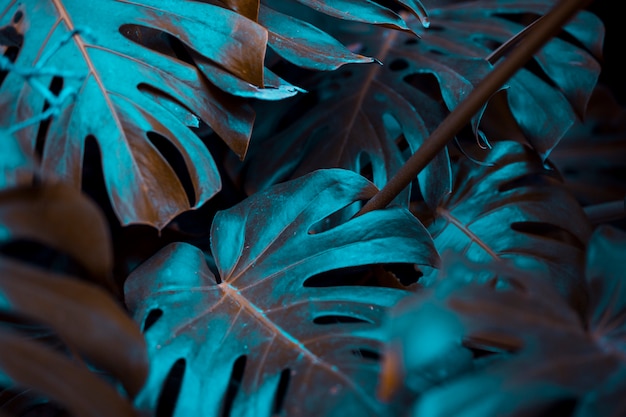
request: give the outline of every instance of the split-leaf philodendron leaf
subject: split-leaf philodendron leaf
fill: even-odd
[[[180,389],[175,415],[231,416],[310,415],[386,415],[385,406],[374,398],[381,343],[379,326],[383,311],[408,294],[396,289],[347,285],[340,280],[317,286],[313,277],[330,270],[380,263],[404,263],[435,266],[438,258],[426,229],[405,209],[397,208],[375,211],[324,230],[319,229],[328,217],[373,194],[377,189],[364,178],[349,171],[334,169],[318,171],[259,193],[215,216],[211,234],[211,251],[217,270],[216,275],[207,267],[205,256],[197,247],[181,243],[169,245],[133,272],[125,284],[126,301],[136,320],[144,325],[151,358],[151,373],[145,390],[139,398],[139,407],[154,410],[161,391],[167,387],[168,374],[178,367]]]
[[[449,376],[445,383],[425,390],[417,401],[414,414],[438,417],[469,417],[477,414],[495,416],[539,415],[557,404],[571,403],[570,415],[581,417],[618,415],[625,406],[623,394],[626,368],[626,345],[624,341],[624,295],[626,287],[621,266],[626,244],[626,233],[610,226],[600,226],[592,235],[586,255],[585,282],[589,291],[589,306],[582,314],[572,309],[551,284],[541,277],[522,269],[506,268],[494,263],[471,263],[452,255],[447,262],[444,254],[442,273],[446,275],[432,290],[412,299],[404,299],[390,324],[393,328],[391,337],[402,350],[393,349],[386,357],[396,357],[396,363],[410,364],[403,372],[416,379],[423,371],[418,360],[423,351],[422,343],[428,335],[427,327],[413,325],[434,316],[446,317],[452,325],[440,330],[451,343],[491,352],[494,356],[481,364],[479,359],[463,373]],[[392,377],[397,370],[387,368]]]
[[[13,110],[0,113],[0,125],[8,127],[39,114],[49,105],[41,91],[50,88],[55,95],[65,91],[67,99],[58,105],[57,114],[45,129],[35,124],[16,133],[34,154],[41,145],[42,167],[80,188],[83,152],[87,138],[95,138],[101,154],[104,178],[112,205],[122,224],[141,223],[161,228],[176,215],[190,208],[188,198],[174,170],[149,139],[150,134],[163,136],[176,147],[183,158],[193,184],[196,207],[206,202],[220,189],[220,178],[215,164],[205,145],[186,125],[202,120],[218,133],[237,154],[245,155],[254,116],[250,108],[208,83],[194,66],[148,47],[166,33],[173,36],[218,66],[249,83],[263,86],[263,62],[268,33],[258,24],[219,6],[179,0],[164,2],[144,1],[140,4],[120,1],[99,1],[97,9],[83,0],[58,0],[47,2],[29,0],[9,3],[0,16],[0,26],[14,26],[19,41],[14,66],[0,87],[0,100]],[[30,82],[23,82],[23,73],[35,73]],[[193,116],[182,120],[181,115]]]
[[[588,100],[598,80],[604,35],[604,26],[596,15],[583,10],[564,26],[563,31],[570,37],[554,37],[533,58],[534,65],[518,71],[504,86],[510,111],[526,138],[545,160],[576,119],[583,117]],[[407,47],[417,59],[407,58],[406,76],[414,72],[433,74],[439,82],[443,99],[450,109],[454,108],[476,83],[483,79],[490,70],[489,65],[477,65],[476,59],[486,60],[495,48],[505,43],[520,32],[537,17],[544,15],[554,6],[556,0],[482,0],[476,1],[454,0],[440,6],[435,2],[431,5],[427,3],[431,21],[430,29],[422,29],[419,24],[411,25],[422,39]],[[459,89],[454,79],[461,79],[469,88]],[[473,127],[479,130],[480,114],[474,118]]]
[[[544,167],[540,158],[527,147],[516,142],[497,142],[481,164],[465,159],[455,165],[454,192],[436,208],[435,220],[428,226],[440,254],[449,251],[463,254],[473,261],[504,261],[541,272],[547,272],[564,295],[576,303],[585,303],[581,298],[581,286],[585,247],[591,233],[591,226],[580,206],[567,190],[555,171]]]

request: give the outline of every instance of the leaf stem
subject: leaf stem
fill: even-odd
[[[558,34],[562,27],[579,11],[591,4],[593,0],[560,0],[518,43],[508,56],[499,63],[442,122],[431,134],[382,189],[369,200],[354,217],[356,217],[371,211],[384,208],[406,187],[410,184],[417,175],[455,136],[472,118],[498,89],[512,76],[546,43],[554,36]]]

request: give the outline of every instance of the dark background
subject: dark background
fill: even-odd
[[[596,14],[604,22],[606,31],[603,54],[602,70],[599,81],[610,87],[618,101],[622,104],[626,106],[626,83],[624,78],[626,75],[626,63],[624,59],[624,49],[623,45],[626,40],[626,22],[624,18],[624,14],[619,6],[624,2],[612,0],[595,0],[587,9]]]

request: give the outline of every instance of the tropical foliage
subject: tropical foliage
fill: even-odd
[[[0,416],[446,416],[619,416],[625,412],[626,362],[623,255],[626,250],[626,228],[623,222],[626,186],[616,175],[626,164],[624,108],[602,75],[605,24],[586,1],[526,0],[296,0],[179,0],[161,1],[4,0],[0,12]],[[500,70],[526,52],[532,60],[519,62],[503,82],[495,83]],[[387,193],[388,187],[421,162],[406,185]],[[459,114],[474,100],[477,104],[464,120]],[[389,203],[365,210],[383,194]],[[443,126],[455,131],[440,139]]]

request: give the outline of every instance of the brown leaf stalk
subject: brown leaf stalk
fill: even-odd
[[[371,211],[384,208],[406,187],[415,179],[418,174],[455,136],[462,129],[490,98],[495,93],[546,43],[553,37],[558,34],[562,27],[579,11],[591,4],[593,0],[560,0],[551,10],[532,27],[512,50],[509,56],[504,58],[494,67],[493,71],[480,82],[476,87],[443,121],[424,142],[420,148],[414,153],[384,187],[367,202],[355,216],[356,217]]]

